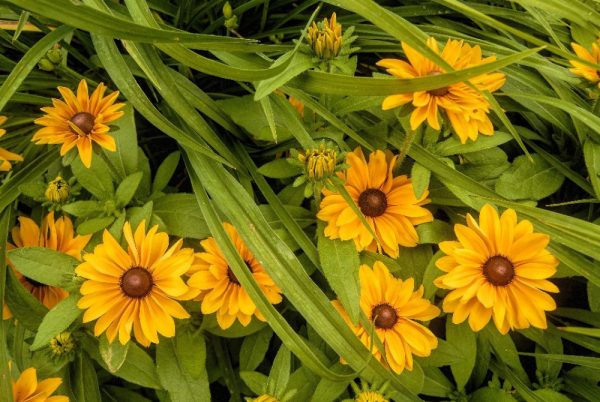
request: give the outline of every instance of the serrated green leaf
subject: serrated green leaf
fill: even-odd
[[[543,158],[536,154],[531,155],[533,161],[531,161],[524,155],[518,156],[513,162],[512,166],[500,176],[496,184],[495,189],[498,194],[508,199],[513,200],[527,199],[538,200],[546,197],[552,194],[558,190],[564,181],[564,177],[554,168],[546,162]]]

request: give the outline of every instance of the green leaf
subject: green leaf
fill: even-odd
[[[152,211],[155,216],[157,216],[164,225],[167,232],[172,235],[186,238],[201,239],[208,237],[210,233],[201,212],[198,208],[197,202],[193,194],[177,193],[179,194],[168,194],[154,200],[153,202],[154,206]]]
[[[435,367],[424,367],[425,380],[422,393],[425,395],[444,398],[448,396],[453,390],[453,385],[449,379],[445,376],[439,368]]]
[[[83,312],[76,306],[79,299],[79,294],[72,294],[62,300],[45,315],[38,329],[30,349],[33,351],[46,347],[53,338],[68,328]]]
[[[318,225],[318,249],[322,270],[330,285],[337,295],[353,323],[357,324],[360,316],[360,303],[359,268],[360,262],[354,241],[349,241],[333,240],[326,238],[323,231],[325,226],[321,221]]]
[[[254,393],[258,395],[263,394],[266,390],[266,385],[268,380],[267,376],[261,373],[254,371],[239,371],[240,376],[244,382],[250,389]]]
[[[102,203],[98,201],[92,200],[88,200],[84,201],[76,201],[62,206],[62,210],[66,212],[71,215],[78,217],[85,217],[96,214],[102,212],[104,208]]]
[[[455,380],[458,390],[464,389],[468,381],[475,365],[477,350],[476,334],[474,333],[466,322],[459,325],[453,324],[449,318],[446,323],[446,341],[456,348],[456,352],[462,356],[462,361],[450,365],[451,370]]]
[[[102,400],[100,393],[96,371],[93,364],[88,355],[82,352],[79,352],[72,367],[71,377],[71,381],[70,381],[73,393],[77,401],[94,402],[101,402]]]
[[[242,371],[250,371],[255,370],[264,359],[269,346],[270,341],[274,332],[268,327],[263,328],[263,329],[245,337],[241,346],[239,358],[240,365],[239,370]]]
[[[111,399],[108,400],[111,402],[117,402],[121,401],[134,402],[151,402],[151,400],[144,397],[139,394],[139,392],[132,391],[126,388],[109,385],[103,385],[102,390],[107,393]]]
[[[321,378],[309,402],[333,402],[339,399],[340,395],[347,389],[350,384],[350,380],[344,381],[333,381],[323,378]],[[349,370],[347,366],[337,362],[331,368],[332,371],[343,373],[347,373]]]
[[[416,228],[417,233],[419,237],[419,243],[424,244],[437,244],[443,241],[451,240],[455,238],[454,232],[451,225],[444,221],[436,219],[436,220],[418,225]]]
[[[41,283],[56,287],[64,288],[68,290],[75,290],[79,288],[74,281],[74,268],[80,264],[78,260],[66,254],[50,249],[42,247],[23,247],[9,251],[9,257],[12,263],[19,272],[27,277],[35,280]]]
[[[579,356],[559,354],[526,353],[522,352],[519,354],[526,356],[530,356],[545,360],[557,362],[562,362],[571,364],[575,364],[580,366],[589,367],[595,369],[600,369],[600,358],[596,357],[584,356]]]
[[[115,196],[116,204],[118,208],[122,208],[128,205],[133,198],[141,182],[143,176],[143,172],[136,172],[124,178],[124,179],[119,185],[116,191]]]
[[[157,370],[161,385],[166,389],[172,402],[203,402],[211,399],[206,371],[202,370],[201,376],[193,378],[190,373],[185,370],[187,363],[183,363],[182,359],[195,359],[195,364],[204,367],[205,354],[197,352],[203,352],[204,348],[187,351],[193,356],[182,356],[182,350],[176,346],[177,339],[167,338],[163,338],[156,347],[156,354]],[[204,338],[200,336],[199,340],[203,342]]]
[[[431,171],[422,165],[418,163],[414,163],[411,170],[410,178],[413,185],[414,193],[417,198],[420,198],[424,192],[428,189],[431,175]]]
[[[572,402],[572,399],[556,391],[549,389],[539,389],[532,392],[542,400],[546,402]]]
[[[487,341],[491,346],[497,359],[507,366],[511,374],[524,384],[529,386],[529,379],[520,361],[516,347],[512,339],[509,334],[503,335],[497,330],[493,323],[489,323],[480,333],[480,336],[484,336]],[[511,382],[516,386],[516,385],[512,380]]]
[[[138,149],[137,135],[134,110],[130,103],[126,103],[123,109],[124,115],[118,121],[119,131],[109,133],[114,137],[116,144],[116,151],[112,152],[102,148],[106,158],[118,172],[120,180],[136,172],[138,161],[137,149]]]
[[[497,131],[491,136],[486,136],[482,135],[477,138],[477,141],[469,141],[465,144],[462,144],[458,138],[454,136],[452,136],[448,139],[439,143],[435,147],[435,153],[441,156],[448,156],[475,152],[496,147],[505,143],[513,139],[513,137],[508,133]]]
[[[471,396],[469,400],[471,402],[488,402],[492,401],[497,402],[516,402],[517,400],[509,393],[506,390],[499,388],[483,387],[474,392]]]
[[[271,127],[263,109],[259,102],[255,101],[251,95],[236,97],[223,100],[219,100],[216,102],[231,119],[238,125],[250,133],[255,140],[273,142]],[[274,122],[278,137],[278,141],[284,141],[292,137],[292,133],[285,124],[284,120],[280,113],[274,113]],[[277,105],[272,105],[274,109]],[[245,112],[240,113],[241,109]]]
[[[518,156],[513,162],[512,166],[500,176],[496,184],[495,189],[498,194],[510,200],[530,199],[535,200],[539,200],[552,194],[558,190],[564,181],[564,176],[546,162],[543,158],[536,154],[531,155],[533,161],[531,161],[524,155]]]
[[[43,305],[30,293],[22,285],[17,278],[13,270],[9,269],[7,271],[6,294],[6,302],[11,312],[24,327],[33,332],[37,331],[44,317],[49,310]]]
[[[95,233],[100,231],[106,228],[115,221],[115,216],[107,216],[105,217],[91,218],[82,223],[78,225],[77,229],[77,233],[81,235],[86,235]]]
[[[4,209],[0,214],[0,302],[4,310],[7,299],[7,271],[9,271],[7,267],[6,250],[7,239],[11,222],[11,209]],[[0,325],[0,350],[0,398],[8,402],[13,402],[11,371],[9,367],[9,361],[8,348],[4,346],[7,340],[6,326],[3,321]]]
[[[587,288],[588,302],[590,306],[590,310],[594,312],[600,312],[600,286],[596,285],[591,282],[587,282]]]
[[[275,178],[279,179],[293,177],[298,175],[302,173],[302,169],[298,166],[292,164],[288,162],[284,157],[280,159],[276,159],[265,164],[258,168],[257,172],[265,176],[271,178]]]
[[[110,174],[110,169],[104,160],[97,155],[92,162],[90,168],[86,168],[82,163],[80,159],[76,158],[71,165],[72,170],[79,183],[88,191],[99,200],[104,200],[112,198],[114,192],[113,179]]]
[[[600,198],[600,145],[599,145],[589,140],[583,144],[583,152],[590,180],[592,184],[596,198]]]
[[[144,351],[134,343],[130,343],[128,352],[125,361],[117,371],[112,374],[134,384],[149,388],[157,389],[161,389],[157,373],[152,358]],[[87,335],[81,338],[82,345],[86,352],[101,366],[105,369],[109,370],[99,351],[99,340],[91,335]]]
[[[283,344],[279,349],[274,359],[267,381],[266,388],[268,394],[281,398],[285,391],[290,377],[291,359],[291,353]]]
[[[179,151],[175,151],[167,156],[158,168],[155,177],[152,187],[152,192],[155,193],[163,190],[167,186],[173,175],[179,163],[181,155]]]
[[[148,229],[153,211],[153,201],[149,201],[141,207],[132,207],[127,210],[127,216],[133,230],[143,221],[145,221],[147,230]]]
[[[125,363],[131,342],[123,345],[119,342],[115,342],[109,343],[107,336],[105,335],[99,338],[99,353],[107,368],[110,373],[116,373],[123,365]]]
[[[311,68],[314,64],[310,55],[300,52],[295,52],[282,57],[277,61],[286,61],[288,57],[293,57],[287,68],[279,74],[271,78],[262,81],[257,85],[254,100],[258,101],[267,96],[277,89],[285,85],[289,81],[295,77]]]
[[[185,373],[190,375],[193,380],[206,381],[207,377],[206,368],[204,362],[206,358],[206,344],[204,336],[199,332],[188,326],[180,329],[175,340],[176,353],[181,363],[181,367],[184,372]]]

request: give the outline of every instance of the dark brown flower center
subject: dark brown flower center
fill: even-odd
[[[483,266],[483,274],[490,283],[495,286],[505,286],[511,283],[515,275],[515,271],[514,266],[510,260],[503,256],[498,255],[489,258]]]
[[[385,211],[387,207],[387,198],[384,192],[380,190],[371,188],[364,191],[360,194],[358,201],[358,205],[361,210],[363,214],[369,217],[376,217],[382,215]]]
[[[151,290],[154,285],[152,275],[147,269],[140,267],[132,267],[121,276],[120,283],[121,288],[126,295],[133,298],[141,298],[146,296]]]
[[[443,88],[439,88],[433,89],[428,91],[429,94],[433,96],[440,96],[438,97],[444,96],[449,93],[449,88],[447,87],[441,87]],[[442,74],[442,72],[440,71],[434,71],[427,75],[432,76]]]
[[[41,287],[46,286],[48,285],[39,282],[31,278],[27,277],[25,277],[26,281],[31,285],[35,287]]]
[[[70,120],[73,124],[77,126],[84,134],[89,134],[92,130],[94,126],[95,117],[91,114],[86,112],[79,112],[73,116]]]
[[[227,269],[227,275],[230,282],[236,285],[240,285],[240,283],[238,279],[231,269],[232,268],[228,266]],[[245,263],[250,272],[254,272],[253,271],[251,264],[247,261],[245,261]]]
[[[395,325],[398,320],[397,312],[393,307],[388,304],[381,304],[376,306],[372,309],[371,320],[374,321],[374,325],[378,328],[385,329],[390,329]]]

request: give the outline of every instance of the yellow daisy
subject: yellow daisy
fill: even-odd
[[[9,243],[6,248],[11,249],[25,247],[43,247],[67,254],[80,260],[82,251],[89,242],[91,235],[75,236],[72,221],[68,216],[59,217],[55,222],[54,212],[50,212],[43,220],[41,228],[32,219],[22,216],[18,218],[20,224],[12,229],[12,238],[14,245]],[[15,270],[15,274],[26,289],[45,306],[50,309],[63,299],[67,297],[69,293],[63,289],[43,284],[25,276]],[[3,315],[10,318],[10,313],[6,306]]]
[[[596,68],[588,66],[575,60],[570,60],[571,65],[574,67],[569,70],[573,73],[584,78],[600,88],[600,70]],[[571,45],[577,56],[580,58],[595,64],[600,64],[600,37],[592,45],[592,49],[591,53],[584,47],[576,43],[572,43]]]
[[[418,240],[418,234],[413,226],[434,220],[431,212],[421,206],[430,202],[427,189],[418,199],[415,195],[411,180],[405,175],[394,177],[393,170],[397,157],[378,150],[371,153],[367,162],[361,149],[357,147],[353,152],[348,153],[346,161],[350,168],[337,174],[345,183],[345,187],[369,224],[384,252],[395,258],[399,255],[399,246],[416,247]],[[325,229],[325,236],[332,239],[353,240],[358,250],[379,251],[376,240],[341,194],[325,188],[323,192],[324,196],[317,217],[328,223]]]
[[[78,304],[79,308],[86,310],[83,317],[84,324],[97,319],[94,329],[95,336],[99,336],[106,331],[108,340],[112,343],[118,334],[120,343],[125,344],[130,340],[132,328],[137,341],[144,346],[159,342],[158,334],[168,337],[175,336],[175,325],[173,317],[181,319],[188,318],[189,314],[176,300],[188,299],[197,295],[189,289],[180,277],[192,267],[195,252],[189,248],[182,248],[182,239],[170,247],[168,233],[158,232],[158,226],[154,226],[146,233],[145,222],[140,223],[133,234],[130,222],[125,222],[123,233],[128,247],[126,252],[107,230],[104,231],[102,243],[95,247],[94,252],[84,255],[84,262],[76,268],[76,274],[86,279],[80,290],[82,297]]]
[[[12,164],[9,162],[16,161],[23,161],[23,157],[19,155],[9,151],[1,147],[0,148],[0,171],[10,171],[12,168]],[[0,116],[0,125],[2,125],[6,122],[7,118],[6,116]],[[6,134],[6,130],[0,128],[0,138]]]
[[[109,96],[104,96],[107,87],[101,82],[91,96],[88,95],[88,87],[85,80],[81,80],[78,87],[76,96],[68,87],[57,87],[64,100],[53,99],[53,107],[45,107],[41,109],[46,115],[35,120],[36,124],[44,126],[35,133],[32,140],[37,144],[62,144],[60,155],[64,155],[76,146],[83,164],[89,168],[92,160],[92,146],[94,142],[110,151],[116,151],[116,146],[114,138],[108,134],[110,128],[107,124],[119,119],[125,113],[118,110],[124,107],[123,103],[114,103],[119,95],[119,91],[112,92]]]
[[[439,131],[441,127],[438,117],[438,106],[442,109],[463,144],[469,139],[476,140],[479,133],[486,135],[492,135],[494,131],[493,125],[488,116],[490,105],[483,95],[462,81],[446,87],[425,91],[392,95],[385,98],[382,105],[383,110],[388,110],[411,102],[415,108],[411,115],[410,121],[411,129],[415,130],[426,120],[430,127]],[[396,59],[382,59],[376,65],[386,68],[388,73],[394,76],[406,79],[442,74],[446,71],[428,59],[407,44],[401,44],[409,63]],[[441,54],[436,40],[430,36],[427,42],[427,46],[431,49],[456,70],[460,70],[494,61],[496,56],[482,58],[481,49],[478,45],[473,47],[458,40],[448,40]],[[502,87],[505,82],[505,75],[501,73],[489,73],[472,78],[468,81],[478,89],[493,92]]]
[[[373,269],[366,265],[361,265],[359,275],[361,292],[360,299],[360,307],[363,312],[373,323],[375,331],[385,350],[385,358],[374,342],[373,354],[379,361],[387,363],[394,372],[401,373],[404,369],[413,370],[413,355],[424,357],[430,355],[432,349],[437,348],[438,340],[429,329],[414,320],[427,321],[439,316],[440,310],[423,297],[424,289],[422,285],[416,292],[413,278],[404,281],[393,276],[385,265],[379,261],[374,264]],[[356,326],[351,322],[340,302],[336,300],[333,304],[366,347],[371,347],[371,338],[369,330],[360,325]]]
[[[37,376],[35,368],[28,368],[22,372],[16,382],[12,381],[13,402],[69,402],[69,398],[66,396],[51,396],[58,388],[62,382],[62,378],[49,378],[38,382]]]
[[[550,239],[547,235],[533,232],[533,225],[527,220],[518,221],[514,209],[508,209],[499,217],[495,209],[489,205],[485,205],[480,212],[479,223],[467,213],[467,226],[458,224],[453,228],[459,241],[446,241],[439,244],[440,248],[446,255],[437,261],[436,266],[447,273],[434,281],[437,287],[451,290],[444,299],[443,311],[453,313],[452,322],[458,324],[468,319],[470,327],[475,331],[481,330],[492,318],[499,331],[504,334],[510,329],[523,329],[531,325],[543,329],[547,327],[545,311],[553,311],[556,307],[555,301],[547,292],[559,292],[558,288],[548,280],[556,271],[558,260],[545,249]]]
[[[385,398],[385,396],[378,392],[370,390],[366,390],[368,391],[362,391],[361,393],[357,394],[354,400],[356,402],[389,402],[389,400]]]
[[[217,322],[222,329],[227,329],[237,320],[244,326],[250,324],[253,315],[263,322],[265,319],[240,283],[229,266],[216,241],[212,236],[200,242],[205,251],[196,254],[196,262],[191,271],[193,273],[188,282],[189,287],[201,290],[200,297],[202,301],[201,310],[203,314],[216,313]],[[247,247],[233,226],[228,223],[224,223],[224,228],[241,256],[270,303],[277,304],[282,301],[281,291]]]

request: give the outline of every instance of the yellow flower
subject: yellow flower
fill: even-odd
[[[453,313],[452,322],[456,324],[463,322],[468,318],[470,327],[475,331],[481,330],[492,318],[499,331],[504,334],[510,329],[522,329],[532,325],[539,328],[547,328],[545,312],[555,310],[556,304],[552,297],[545,292],[559,292],[558,288],[548,280],[556,271],[558,260],[545,249],[550,239],[547,235],[533,232],[533,226],[528,220],[518,222],[514,209],[508,209],[499,217],[495,209],[490,205],[486,205],[480,210],[479,224],[467,213],[467,226],[456,224],[454,230],[459,241],[446,241],[439,244],[440,248],[446,255],[436,262],[436,266],[447,273],[436,279],[435,283],[438,287],[451,290],[445,298],[443,304],[443,311]]]
[[[52,202],[57,203],[63,202],[67,200],[69,196],[70,186],[61,176],[57,176],[54,180],[50,181],[45,192],[46,199]]]
[[[394,177],[393,170],[397,157],[378,150],[371,153],[367,162],[361,149],[357,148],[347,155],[346,162],[351,167],[337,175],[344,180],[346,189],[364,216],[375,234],[384,252],[395,258],[399,253],[399,245],[412,248],[418,244],[418,234],[413,226],[434,220],[431,212],[421,206],[429,203],[427,190],[419,198],[415,197],[413,187],[409,178],[405,175]],[[352,239],[359,251],[366,249],[373,251],[378,249],[376,240],[341,194],[337,193],[325,188],[323,192],[324,196],[317,217],[321,220],[328,222],[325,233],[328,238],[346,240]]]
[[[9,151],[1,147],[0,148],[0,171],[8,171],[12,169],[11,161],[23,161],[23,157],[19,155]],[[0,116],[0,126],[6,122],[7,118],[6,116]],[[0,129],[0,138],[6,134],[6,129]]]
[[[596,68],[589,66],[575,60],[570,60],[571,65],[574,67],[569,70],[573,73],[584,78],[600,88],[600,70]],[[578,57],[595,64],[600,64],[600,38],[598,38],[595,43],[592,44],[592,49],[591,53],[585,48],[578,44],[574,43],[570,44]]]
[[[248,402],[278,402],[280,401],[276,398],[272,396],[265,394],[263,395],[258,396],[255,398],[251,399],[247,399]]]
[[[369,391],[364,391],[355,396],[354,402],[389,402],[381,393],[374,391]]]
[[[25,217],[19,217],[19,226],[15,226],[12,230],[12,238],[14,245],[10,243],[6,246],[10,249],[25,247],[43,247],[64,253],[80,260],[82,251],[89,242],[91,235],[79,236],[81,235],[74,236],[74,231],[72,222],[69,217],[65,216],[58,218],[55,222],[54,212],[50,212],[43,220],[41,228],[32,219]],[[63,299],[70,295],[66,290],[40,283],[23,275],[15,270],[15,273],[19,280],[28,291],[45,306],[50,309]]]
[[[236,319],[245,327],[251,322],[252,316],[256,316],[260,321],[265,321],[264,317],[255,305],[230,268],[217,243],[212,236],[200,242],[205,251],[196,254],[196,262],[192,270],[192,274],[188,282],[189,287],[198,289],[202,292],[200,296],[202,300],[201,308],[202,314],[210,314],[216,312],[216,318],[219,325],[222,329],[228,329]],[[282,301],[281,291],[247,247],[233,226],[228,223],[224,223],[224,227],[236,248],[270,303],[277,304]]]
[[[32,140],[37,144],[62,144],[60,155],[64,155],[76,146],[83,164],[89,168],[92,160],[92,146],[94,142],[110,151],[116,151],[115,139],[107,133],[111,130],[107,124],[116,120],[122,116],[124,112],[118,110],[125,106],[121,103],[114,103],[119,95],[118,90],[105,97],[106,86],[101,82],[91,96],[88,95],[88,87],[85,80],[81,80],[78,87],[76,96],[68,87],[57,87],[64,100],[53,99],[53,107],[45,107],[41,109],[46,115],[35,120],[36,124],[44,126],[35,133]]]
[[[475,141],[480,133],[486,135],[492,135],[494,131],[493,125],[488,116],[490,105],[483,95],[462,81],[448,86],[427,91],[399,94],[386,97],[382,105],[383,110],[388,110],[411,102],[415,108],[411,115],[410,121],[411,129],[415,130],[426,120],[430,127],[436,130],[441,128],[438,118],[438,106],[442,109],[462,143],[466,143],[468,138]],[[440,67],[403,42],[402,47],[410,63],[396,59],[382,59],[376,65],[386,68],[388,73],[400,78],[406,79],[436,75],[446,71]],[[458,40],[449,40],[440,55],[437,41],[431,37],[427,41],[427,46],[431,49],[456,70],[460,70],[494,61],[496,56],[482,58],[481,49],[478,45],[473,47]],[[469,82],[478,89],[493,92],[502,87],[505,82],[505,75],[501,73],[490,73],[471,78]]]
[[[328,60],[332,59],[339,55],[342,45],[343,40],[342,33],[342,28],[341,24],[337,23],[336,14],[334,11],[329,21],[326,17],[322,22],[318,24],[313,21],[307,32],[307,40],[315,55],[321,59]]]
[[[22,372],[17,381],[12,383],[13,397],[13,402],[69,402],[69,398],[66,396],[51,396],[58,388],[62,382],[62,378],[49,378],[38,382],[37,376],[35,368],[28,368]]]
[[[362,311],[373,323],[377,335],[385,349],[385,358],[374,342],[373,354],[380,362],[386,362],[394,372],[401,373],[404,369],[413,370],[413,355],[424,357],[431,355],[431,350],[437,347],[438,340],[429,329],[414,320],[427,321],[438,316],[440,312],[438,308],[422,297],[424,290],[423,285],[415,292],[413,278],[404,281],[394,277],[383,263],[376,261],[372,269],[366,265],[361,265],[359,273],[361,293],[360,298],[360,306]],[[333,304],[366,347],[371,347],[371,338],[369,330],[360,325],[354,326],[340,303],[336,300]]]
[[[123,233],[128,247],[126,252],[106,229],[103,235],[103,242],[95,248],[93,253],[89,253],[84,256],[84,262],[76,268],[76,273],[87,280],[82,285],[80,291],[83,296],[78,303],[79,308],[86,310],[82,321],[86,323],[97,319],[93,333],[98,336],[106,331],[109,342],[113,342],[118,333],[120,343],[125,344],[130,340],[132,328],[137,341],[144,346],[159,342],[158,334],[168,337],[175,336],[175,325],[173,317],[181,319],[188,318],[189,314],[176,300],[188,299],[197,295],[189,289],[180,277],[192,267],[194,259],[193,249],[182,247],[183,240],[179,240],[169,248],[169,237],[167,233],[158,232],[158,226],[154,226],[146,233],[145,222],[140,223],[133,234],[130,222],[125,222]]]

